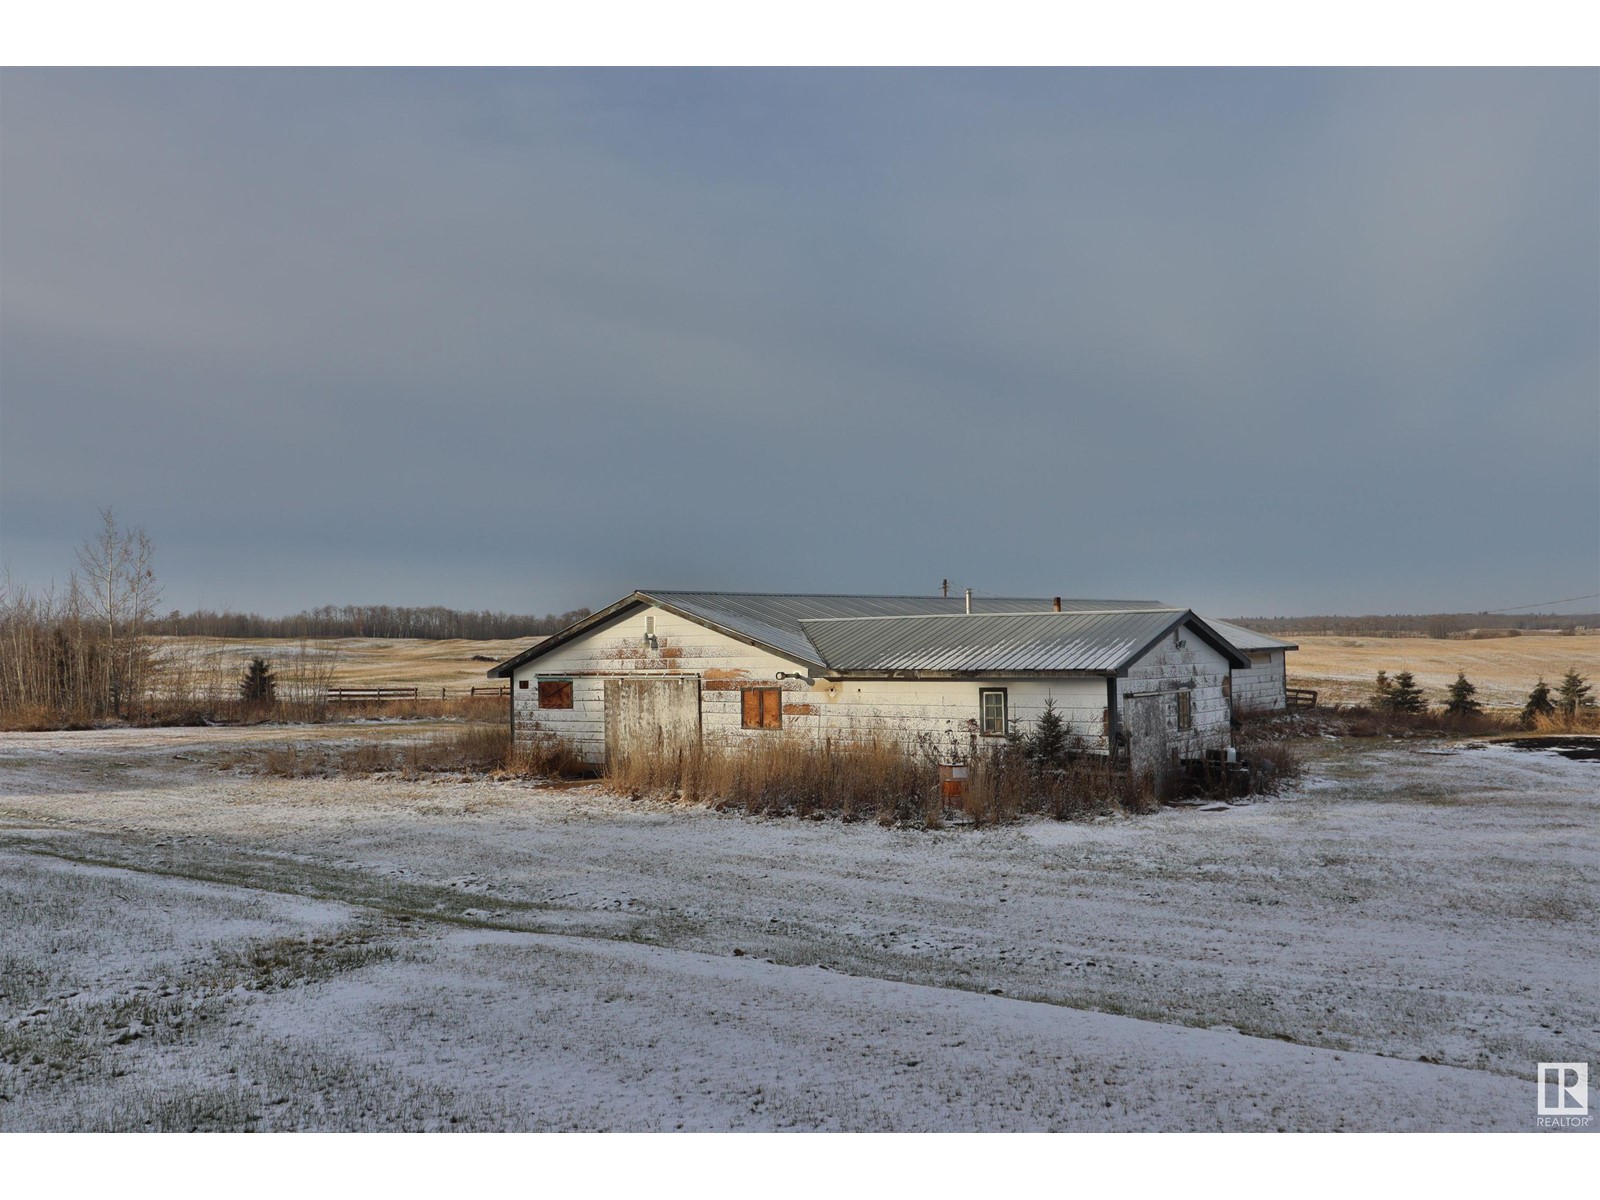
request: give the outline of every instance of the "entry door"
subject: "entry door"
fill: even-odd
[[[1130,764],[1135,771],[1162,770],[1167,765],[1168,750],[1167,708],[1174,702],[1169,694],[1129,695],[1123,698],[1123,723],[1129,739]]]
[[[628,677],[606,679],[604,687],[605,746],[608,763],[616,763],[619,756],[638,754],[676,754],[679,750],[698,744],[700,737],[700,682],[698,676]]]

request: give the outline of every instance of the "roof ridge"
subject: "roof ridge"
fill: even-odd
[[[858,616],[797,618],[802,625],[824,622],[941,619],[957,616],[1013,617],[1050,616],[1125,615],[1169,612],[1174,613],[1189,612],[1193,610],[1170,606],[1159,606],[1146,608],[1053,610],[996,612],[992,611],[948,613],[888,614]]]
[[[668,590],[636,589],[636,594],[656,596],[682,596],[773,597],[832,599],[903,599],[917,600],[946,599],[959,602],[963,599],[960,595],[945,596],[941,595],[894,593],[820,593],[786,592],[712,591],[702,591],[678,589]],[[986,600],[1039,600],[1048,602],[1052,597],[985,595]]]

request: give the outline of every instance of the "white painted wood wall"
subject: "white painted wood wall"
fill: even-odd
[[[1250,669],[1234,669],[1233,674],[1233,696],[1235,711],[1241,713],[1285,710],[1286,704],[1286,652],[1282,650],[1249,651],[1252,664]]]
[[[590,763],[604,758],[604,680],[607,675],[695,674],[701,677],[702,731],[708,742],[771,738],[775,731],[741,728],[741,688],[756,686],[783,688],[783,731],[823,739],[880,733],[913,744],[920,733],[930,735],[945,746],[952,737],[964,748],[977,728],[980,689],[1003,686],[1007,693],[1007,716],[1019,733],[1028,733],[1051,698],[1071,735],[1081,739],[1085,749],[1106,750],[1103,721],[1108,691],[1104,677],[1065,677],[1053,680],[829,680],[775,679],[778,672],[810,673],[802,664],[749,645],[654,607],[633,611],[516,669],[512,681],[514,724],[519,740],[544,730],[570,741]],[[1186,648],[1177,648],[1169,635],[1117,683],[1123,692],[1192,689],[1194,730],[1179,736],[1176,702],[1169,694],[1172,744],[1189,750],[1227,744],[1228,712],[1221,683],[1227,672],[1226,660],[1185,629]],[[573,680],[573,709],[539,709],[537,680],[541,677]],[[653,624],[655,643],[646,642],[647,621]]]

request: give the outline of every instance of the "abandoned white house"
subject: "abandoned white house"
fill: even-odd
[[[1236,678],[1248,677],[1253,698],[1270,690],[1271,664],[1258,664],[1214,623],[1185,609],[1142,601],[766,594],[639,591],[561,631],[487,672],[510,681],[512,734],[521,741],[540,731],[562,737],[594,765],[619,752],[773,736],[775,730],[822,740],[877,734],[965,749],[976,740],[1030,729],[1049,699],[1086,750],[1126,754],[1137,767],[1228,745]],[[1261,646],[1281,659],[1288,644],[1267,639]],[[1224,626],[1235,638],[1261,638],[1235,626]],[[1276,706],[1283,707],[1281,665]]]

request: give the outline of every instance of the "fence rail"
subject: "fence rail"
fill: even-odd
[[[1287,708],[1308,707],[1315,707],[1317,703],[1318,691],[1311,689],[1286,688],[1286,704]]]
[[[399,700],[418,700],[435,698],[433,687],[407,686],[332,686],[327,689],[328,702],[369,702]],[[440,686],[437,693],[439,699],[493,697],[506,697],[511,692],[507,684],[460,687]]]

